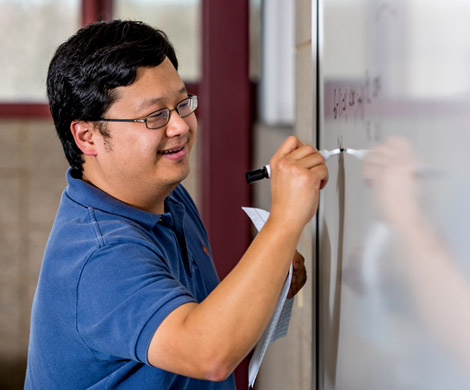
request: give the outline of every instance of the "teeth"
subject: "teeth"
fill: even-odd
[[[178,152],[182,150],[182,148],[179,149],[169,150],[158,152],[161,154],[170,154]]]

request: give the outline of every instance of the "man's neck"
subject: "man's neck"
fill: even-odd
[[[128,185],[117,186],[120,190],[115,192],[114,187],[105,182],[103,183],[98,183],[83,172],[82,180],[99,189],[122,202],[138,209],[157,214],[162,214],[165,212],[165,208],[164,204],[165,200],[176,187],[176,185],[163,189],[163,188],[158,191],[154,191],[147,193],[138,190]]]

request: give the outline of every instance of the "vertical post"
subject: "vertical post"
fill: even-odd
[[[85,26],[93,22],[103,20],[108,20],[112,18],[112,10],[113,0],[82,0],[82,25]]]
[[[214,261],[220,277],[224,278],[237,263],[250,243],[250,228],[249,221],[240,208],[251,203],[250,189],[245,181],[244,173],[251,168],[251,87],[249,79],[249,0],[224,1],[216,0],[202,0],[202,81],[200,85],[201,105],[201,124],[200,147],[202,158],[201,187],[202,203],[202,215],[210,238]],[[247,362],[246,359],[235,373],[238,388],[247,388]]]
[[[251,153],[251,112],[249,70],[249,47],[248,0],[241,0],[226,2],[215,0],[203,0],[202,24],[203,28],[203,69],[202,82],[200,86],[202,123],[200,140],[202,153],[202,214],[210,236],[215,261],[223,278],[237,262],[249,244],[250,234],[248,218],[242,212],[241,207],[250,204],[250,189],[245,180],[244,173],[250,169]]]

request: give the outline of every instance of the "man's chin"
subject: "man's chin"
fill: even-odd
[[[189,176],[190,170],[189,168],[180,173],[180,174],[172,178],[168,178],[167,183],[170,186],[174,188],[181,183]]]

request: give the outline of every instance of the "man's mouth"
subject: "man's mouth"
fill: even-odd
[[[174,154],[179,152],[184,148],[184,144],[183,146],[178,147],[161,151],[158,152],[158,154],[168,155],[170,154]]]

